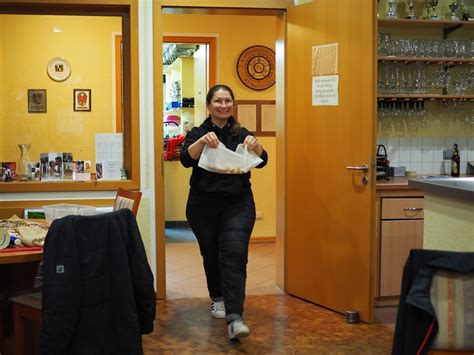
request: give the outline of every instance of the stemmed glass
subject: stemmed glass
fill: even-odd
[[[439,20],[439,18],[436,13],[436,6],[438,5],[439,1],[440,0],[427,0],[428,5],[430,6],[432,11],[432,15],[430,17],[431,20]]]
[[[462,14],[462,20],[467,21],[469,21],[470,17],[469,8],[465,4],[465,0],[460,0],[460,7]]]
[[[456,14],[456,12],[459,6],[456,1],[457,0],[453,0],[453,1],[449,6],[450,11],[451,9],[451,19],[454,20],[459,20],[459,18]]]
[[[388,0],[389,10],[388,8],[387,16],[385,17],[390,18],[398,18],[398,16],[396,10],[397,5],[398,1],[399,0]]]
[[[409,13],[407,17],[407,19],[416,19],[416,17],[414,13],[414,10],[415,0],[410,0],[409,3]]]

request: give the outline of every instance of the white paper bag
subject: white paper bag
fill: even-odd
[[[224,174],[244,174],[264,161],[256,154],[252,151],[248,151],[246,147],[242,144],[239,144],[235,152],[226,148],[226,146],[220,142],[217,148],[211,148],[207,145],[205,145],[201,154],[199,161],[198,166],[209,171]]]

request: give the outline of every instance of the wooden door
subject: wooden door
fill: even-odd
[[[349,0],[318,0],[301,6],[290,6],[287,11],[286,64],[286,95],[285,140],[286,149],[285,182],[286,203],[285,208],[285,285],[288,293],[342,313],[347,310],[358,310],[362,320],[372,321],[374,290],[374,229],[375,183],[373,179],[373,155],[375,144],[375,70],[376,66],[375,49],[375,1]],[[338,43],[339,102],[337,106],[312,106],[312,46]],[[348,170],[346,166],[361,166],[365,164],[370,167],[368,172],[369,182],[365,186],[362,181],[363,171]]]

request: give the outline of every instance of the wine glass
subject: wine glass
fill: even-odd
[[[388,0],[389,10],[388,8],[387,16],[385,17],[390,18],[398,18],[398,16],[396,10],[397,5],[398,1],[399,0]]]
[[[457,0],[453,0],[453,1],[449,6],[450,11],[451,9],[451,20],[459,20],[459,18],[456,14],[456,12],[459,6],[456,1]]]
[[[427,0],[430,7],[431,7],[432,13],[431,17],[429,18],[432,20],[439,20],[439,18],[436,13],[436,6],[438,5],[439,1],[440,0]]]
[[[409,13],[407,17],[407,19],[416,19],[416,17],[414,13],[414,10],[415,0],[410,0],[409,3]]]

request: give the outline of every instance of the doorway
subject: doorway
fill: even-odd
[[[163,40],[164,44],[175,43],[182,45],[183,52],[189,49],[197,53],[198,49],[191,47],[195,44],[199,45],[203,42],[196,41],[192,35],[198,30],[198,35],[205,33],[215,34],[216,45],[219,49],[220,56],[226,57],[223,63],[219,60],[219,68],[210,64],[208,73],[209,81],[209,87],[218,82],[222,82],[232,87],[236,95],[236,99],[246,102],[253,99],[260,99],[275,100],[275,87],[265,92],[253,91],[245,87],[239,80],[235,72],[234,63],[229,59],[255,43],[256,39],[248,35],[239,36],[246,38],[236,49],[229,43],[241,41],[233,39],[227,40],[227,35],[205,26],[198,26],[194,29],[184,28],[183,33],[190,36],[187,41],[183,41],[183,37],[179,35],[180,27],[167,28],[170,22],[183,24],[195,21],[194,17],[201,17],[197,14],[184,14],[172,20],[165,21],[163,31],[164,35]],[[173,232],[175,238],[182,241],[188,240],[189,231],[186,231],[187,225],[181,222],[185,222],[184,210],[189,186],[189,176],[191,172],[181,166],[179,162],[176,162],[176,171],[172,171],[173,165],[164,159],[163,167],[165,203],[164,207],[165,225],[165,233],[164,240],[167,253],[165,258],[167,263],[166,270],[167,281],[174,276],[175,268],[167,262],[174,257],[169,255],[167,243],[172,242]],[[257,200],[257,208],[260,218],[258,224],[273,223],[271,230],[259,227],[257,238],[264,237],[266,243],[252,244],[251,248],[258,249],[260,254],[264,254],[268,259],[271,255],[273,265],[268,267],[269,271],[265,272],[266,276],[270,275],[273,279],[271,287],[275,290],[275,257],[276,253],[275,246],[275,217],[274,206],[275,192],[271,187],[269,190],[256,193],[265,196],[260,204]],[[239,20],[251,26],[261,17],[271,18],[275,14],[251,15],[246,11],[240,14],[235,9],[231,12],[209,15],[207,22],[231,22]],[[269,47],[275,48],[275,20],[266,20],[267,27],[263,27],[262,31],[271,33],[271,41],[265,38],[265,44]],[[270,186],[275,187],[275,174],[269,179],[253,172],[252,181],[254,187],[266,185],[271,180]],[[207,89],[202,93],[203,110],[201,115],[196,106],[194,110],[195,125],[201,124],[207,114],[205,107],[205,96]],[[262,142],[266,149],[270,149],[271,153],[274,159],[275,137],[271,137],[262,137]],[[172,126],[171,131],[179,129],[174,123],[163,123],[163,135],[167,134],[167,125]],[[162,87],[165,98],[172,84],[167,80]],[[166,72],[169,64],[164,63],[162,71]],[[185,230],[173,229],[173,224],[177,227],[183,226]],[[176,118],[167,118],[166,113],[163,118],[170,122]],[[202,270],[202,260],[195,269]],[[195,106],[199,105],[196,94],[195,98]],[[203,279],[200,286],[205,286],[205,280]],[[174,196],[174,201],[169,200],[169,196]],[[165,52],[170,46],[166,46],[162,51]],[[209,59],[216,58],[216,56],[209,55]],[[164,102],[164,110],[168,103]],[[185,172],[185,178],[180,178]],[[175,201],[181,201],[178,206]],[[213,76],[219,80],[212,80]],[[176,211],[181,211],[177,216]],[[186,89],[183,84],[182,90]],[[265,273],[260,270],[261,275]],[[269,244],[273,246],[267,248]],[[269,209],[268,204],[272,205]],[[179,247],[184,248],[181,244]]]
[[[179,161],[180,149],[185,136],[194,126],[198,126],[206,116],[205,96],[210,84],[214,85],[215,75],[210,76],[210,73],[215,73],[215,51],[216,39],[212,37],[178,36],[164,36],[163,41],[163,148],[163,157],[165,216],[165,235],[166,243],[195,243],[196,240],[187,223],[185,215],[185,207],[190,174],[189,170],[182,167]]]

